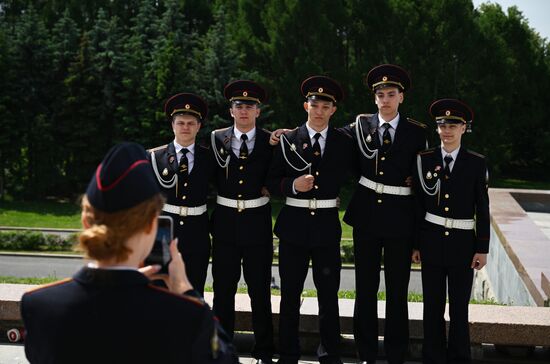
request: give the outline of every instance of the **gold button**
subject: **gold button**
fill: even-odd
[[[447,236],[449,235],[449,231],[445,231],[444,235],[445,233],[445,236]]]
[[[244,166],[240,166],[239,169],[239,170],[243,170],[244,168]]]
[[[310,212],[311,215],[315,215],[315,212],[313,211]]]
[[[380,171],[379,174],[382,175],[385,173],[382,171]]]
[[[382,200],[380,199],[377,200],[378,203],[382,203]]]
[[[182,225],[185,223],[182,221],[180,221],[179,224]]]
[[[319,188],[318,185],[314,185],[314,188],[317,189]]]
[[[318,176],[319,174],[318,170],[317,172],[316,170],[315,175]]]
[[[383,157],[379,158],[383,161],[385,160],[385,157]]]
[[[444,209],[445,211],[449,211],[449,207],[445,207]]]
[[[243,184],[244,181],[243,180],[239,180],[239,184]]]
[[[444,196],[447,200],[449,198],[449,194],[445,194]]]
[[[184,187],[187,187],[188,185],[187,181],[185,184],[184,182]]]
[[[238,194],[238,198],[242,198],[242,194]]]
[[[186,198],[185,194],[183,197],[182,195],[182,200],[185,200]]]

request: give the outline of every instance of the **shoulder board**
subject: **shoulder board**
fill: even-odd
[[[182,294],[178,294],[174,293],[163,287],[156,286],[149,284],[148,287],[150,288],[161,292],[172,296],[180,299],[186,301],[196,304],[198,306],[202,307],[206,305],[206,303],[202,300],[198,298],[191,296]]]
[[[423,128],[427,128],[427,125],[423,123],[410,118],[406,118],[406,120],[410,123]]]
[[[234,126],[230,126],[228,127],[217,129],[214,130],[215,134],[221,133],[224,132],[233,127]]]
[[[487,158],[485,156],[476,152],[470,150],[466,150],[468,153],[483,159]]]
[[[433,153],[437,148],[438,147],[433,147],[435,148],[432,148],[419,152],[418,155],[427,155]]]
[[[67,283],[73,280],[72,278],[68,278],[58,281],[47,284],[41,285],[37,287],[31,288],[30,290],[26,291],[26,295],[27,294],[33,293],[47,288],[53,287]]]
[[[153,152],[155,152],[162,149],[166,148],[169,145],[167,144],[164,145],[152,148],[147,150],[148,153]]]

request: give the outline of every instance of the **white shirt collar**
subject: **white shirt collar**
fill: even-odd
[[[246,134],[249,141],[254,139],[256,132],[256,127],[245,133],[241,132],[235,125],[233,133],[236,139],[240,140],[242,135],[245,134]]]
[[[309,126],[309,125],[306,121],[306,127],[311,140],[313,140],[314,135],[318,132]],[[328,125],[326,128],[319,132],[320,133],[322,138],[325,139],[326,139],[327,134],[328,130]]]
[[[460,149],[460,144],[457,148],[450,153],[446,152],[441,145],[441,152],[443,161],[445,157],[449,154],[452,156],[453,160],[453,162],[456,161],[457,157],[458,154]]]
[[[116,270],[131,270],[136,271],[139,270],[135,267],[127,266],[115,266],[117,265],[111,266],[106,266],[99,268],[96,262],[89,262],[87,265],[88,268],[97,269]]]
[[[181,149],[184,148],[184,147],[179,144],[175,139],[174,142],[173,141],[175,147],[176,153],[180,153]],[[194,154],[195,144],[195,143],[192,144],[186,147],[190,153]]]
[[[399,113],[397,113],[396,117],[389,121],[389,123],[394,130],[396,129],[399,121],[400,117]],[[378,115],[379,123],[379,127],[381,127],[386,121],[386,119],[385,121],[379,113]]]

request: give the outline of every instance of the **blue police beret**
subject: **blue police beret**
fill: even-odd
[[[95,171],[87,188],[86,195],[89,201],[93,207],[105,212],[115,212],[127,209],[137,205],[160,192],[159,188],[149,161],[147,159],[145,150],[141,145],[134,143],[127,142],[118,144],[111,148]]]

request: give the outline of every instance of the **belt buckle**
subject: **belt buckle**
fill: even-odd
[[[375,192],[378,194],[383,194],[384,190],[384,184],[378,183],[376,183],[375,186]]]
[[[242,212],[246,208],[245,204],[245,200],[241,200],[237,199],[237,206],[238,212]]]
[[[308,200],[309,204],[309,208],[310,210],[314,210],[317,209],[317,201],[315,198],[313,199]]]
[[[449,218],[445,218],[444,226],[449,229],[453,229],[454,225],[454,220]]]
[[[179,215],[184,217],[188,216],[188,207],[186,206],[179,206]]]

